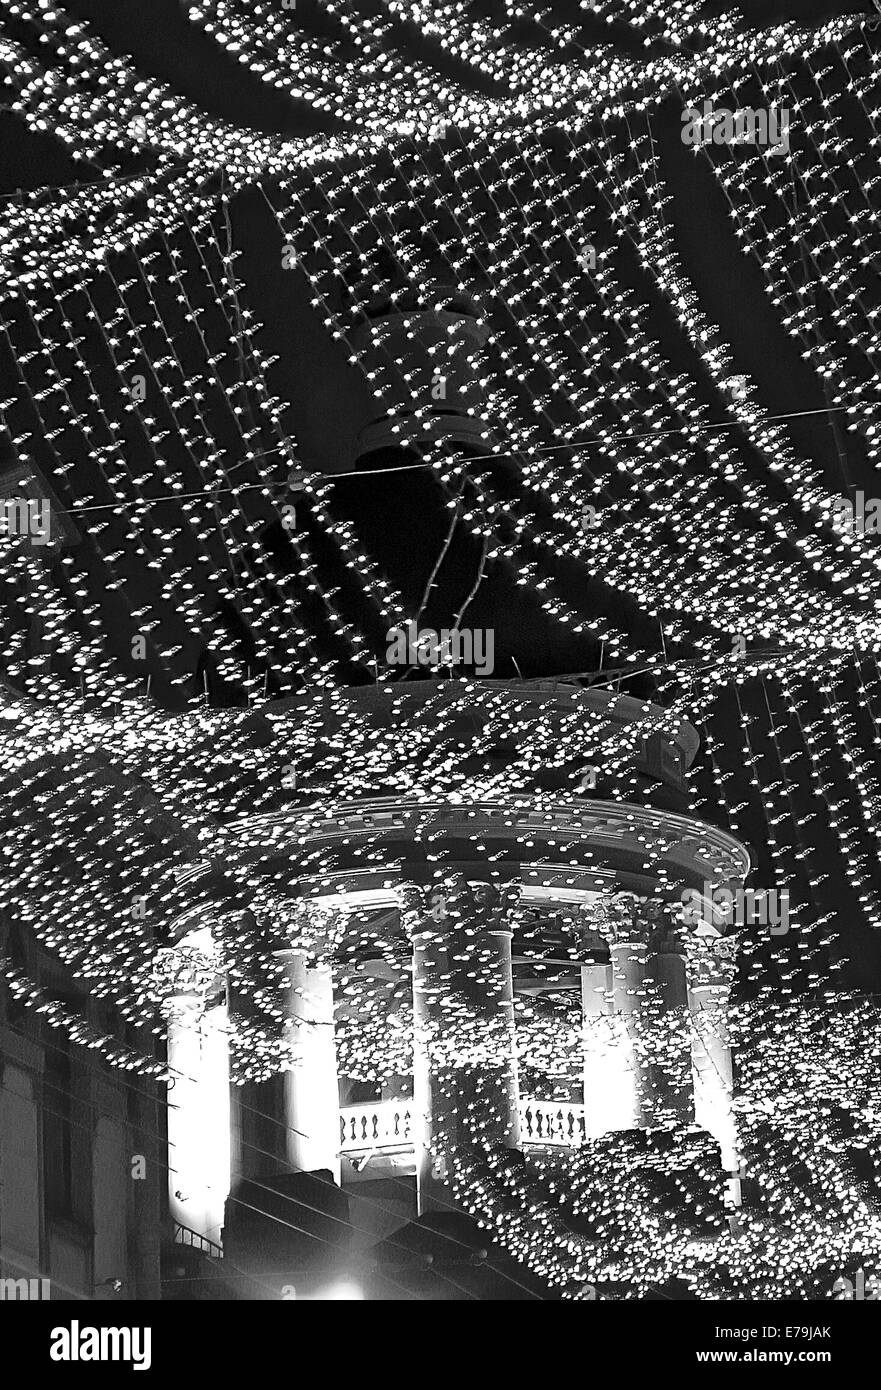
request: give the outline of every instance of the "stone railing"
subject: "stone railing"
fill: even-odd
[[[575,1147],[585,1142],[584,1105],[565,1102],[544,1101],[530,1097],[520,1099],[521,1142],[526,1146]]]
[[[345,1157],[374,1151],[381,1152],[413,1148],[411,1129],[411,1101],[404,1100],[366,1103],[342,1108],[340,1114],[341,1152]]]
[[[378,1154],[411,1151],[414,1145],[411,1123],[411,1102],[407,1100],[365,1103],[342,1108],[340,1114],[341,1154],[347,1158],[374,1152]],[[570,1148],[580,1145],[585,1139],[584,1106],[565,1102],[544,1101],[529,1097],[520,1097],[521,1142],[528,1147]]]

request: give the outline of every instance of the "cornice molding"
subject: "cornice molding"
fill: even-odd
[[[749,850],[731,835],[715,826],[674,813],[617,802],[592,800],[586,804],[561,803],[537,806],[528,798],[476,802],[464,807],[439,800],[425,801],[385,798],[332,805],[320,811],[291,809],[243,818],[226,824],[218,834],[218,844],[226,842],[234,853],[264,857],[268,849],[279,855],[290,845],[302,846],[361,838],[412,841],[429,829],[455,837],[547,840],[574,835],[604,848],[646,853],[655,850],[664,861],[691,870],[715,885],[744,881],[752,866]],[[524,844],[523,860],[531,858]]]

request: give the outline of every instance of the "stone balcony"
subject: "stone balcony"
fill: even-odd
[[[415,1143],[411,1126],[412,1100],[408,1098],[350,1105],[340,1109],[341,1153],[344,1183],[386,1178],[391,1174],[413,1176],[416,1172]],[[543,1100],[526,1096],[519,1100],[521,1143],[525,1151],[568,1150],[585,1142],[584,1105],[565,1101]]]

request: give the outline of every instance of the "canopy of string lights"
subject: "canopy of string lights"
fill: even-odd
[[[413,1071],[414,1006],[394,981],[408,971],[408,937],[388,906],[418,859],[422,883],[443,883],[453,861],[483,862],[494,889],[516,872],[572,871],[573,892],[607,894],[609,865],[651,881],[657,931],[677,929],[683,889],[701,886],[673,850],[716,829],[789,904],[785,930],[742,921],[729,1028],[741,1160],[752,1192],[732,1219],[717,1140],[661,1100],[648,1125],[589,1138],[570,1158],[527,1156],[484,1135],[480,1100],[511,1042],[456,988],[429,1044],[454,1104],[462,1069],[474,1072],[448,1180],[457,1201],[548,1284],[573,1297],[637,1297],[679,1278],[701,1297],[824,1297],[848,1259],[877,1251],[881,1016],[866,987],[881,925],[879,750],[881,563],[871,488],[878,462],[879,42],[865,15],[751,26],[733,5],[721,16],[695,0],[551,0],[528,13],[510,0],[421,4],[403,0],[204,0],[180,7],[174,21],[248,91],[286,102],[290,127],[280,133],[215,115],[119,42],[100,6],[19,0],[0,19],[5,121],[62,154],[66,176],[0,198],[0,313],[2,768],[3,907],[135,1030],[125,1043],[51,997],[6,953],[4,975],[15,997],[121,1068],[167,1076],[152,1039],[165,1030],[163,961],[193,921],[213,924],[215,963],[230,983],[230,1075],[242,1084],[279,1073],[288,1059],[283,943],[333,963],[339,1072],[368,1083]],[[564,1098],[581,1084],[583,1013],[565,986],[515,997],[520,1074]],[[633,1009],[633,1056],[679,1096],[695,1024],[688,1008],[668,1009],[649,979]],[[641,862],[612,861],[580,816],[597,799],[629,815]],[[514,916],[515,944],[540,960],[548,919],[531,917],[522,898]],[[764,113],[777,142],[711,121],[718,111]],[[719,220],[715,264],[698,256],[703,202]],[[350,888],[360,872],[392,896],[368,911]],[[561,919],[554,949],[582,961],[580,930]],[[738,322],[738,295],[756,304],[760,343]],[[458,671],[442,633],[474,639]],[[358,968],[366,958],[389,966],[386,985]]]

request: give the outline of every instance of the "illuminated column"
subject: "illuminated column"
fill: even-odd
[[[614,1043],[609,975],[609,967],[604,964],[588,964],[581,967],[582,1018],[583,1024],[583,1094],[586,1137],[595,1138],[617,1129],[616,1112],[620,1066]]]
[[[286,1142],[288,1162],[295,1171],[329,1170],[338,1184],[341,1179],[339,1086],[334,1025],[333,973],[331,963],[311,959],[306,950],[290,949],[277,953],[284,963],[288,982],[285,1005],[286,1027],[291,1055],[291,1064],[285,1075]]]
[[[520,1142],[519,1103],[511,945],[513,930],[508,914],[513,898],[487,885],[470,885],[459,875],[428,895],[411,885],[401,892],[401,911],[413,944],[414,1094],[413,1116],[419,1210],[450,1209],[449,1150],[474,1138],[516,1149]],[[476,1060],[467,1060],[473,1047]]]
[[[482,1126],[485,1134],[488,1123],[493,1132],[493,1137],[506,1147],[516,1149],[520,1147],[519,1075],[516,1044],[512,954],[513,926],[506,917],[497,912],[491,918],[493,925],[485,925],[479,917],[476,957],[485,980],[477,985],[477,997],[498,1040],[497,1054],[500,1062],[495,1070],[493,1092],[489,1099],[489,1110],[479,1102]]]
[[[410,887],[401,909],[412,942],[413,1002],[414,1036],[412,1127],[416,1161],[418,1207],[420,1216],[426,1209],[433,1189],[443,1190],[447,1170],[444,1153],[432,1154],[432,1144],[440,1135],[444,1070],[433,1064],[432,1055],[437,1052],[436,1040],[443,1032],[443,1001],[450,988],[450,973],[447,945],[443,935],[442,907],[429,908],[423,901],[421,890]],[[432,911],[439,914],[437,918],[431,916]]]
[[[584,1084],[585,1122],[588,1135],[593,1137],[613,1131],[644,1127],[650,1103],[649,1073],[636,1048],[635,1016],[646,971],[648,926],[638,916],[638,900],[633,894],[620,894],[592,905],[590,916],[594,928],[600,931],[609,946],[610,965],[582,967],[582,997],[584,1024]]]
[[[731,988],[736,970],[736,938],[709,937],[690,934],[685,939],[689,1007],[692,1017],[692,1035],[691,1050],[696,1123],[712,1135],[720,1145],[723,1167],[733,1174],[739,1171],[738,1139],[733,1104],[733,1066],[727,1031],[727,1013]]]
[[[221,1240],[225,1203],[230,1187],[230,1116],[228,1011],[224,996],[217,1000],[225,984],[208,927],[189,934],[179,945],[156,952],[155,977],[166,993],[163,1006],[167,1032],[167,1059],[170,1078],[168,1102],[169,1202],[172,1216],[178,1223],[219,1244]]]

